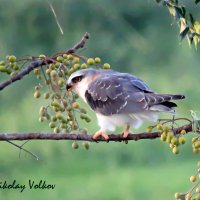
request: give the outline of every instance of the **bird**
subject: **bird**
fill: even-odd
[[[124,139],[128,137],[130,127],[131,128],[139,128],[143,122],[155,122],[158,120],[158,116],[160,112],[175,114],[175,108],[177,105],[171,100],[180,100],[185,98],[185,96],[180,94],[160,94],[153,91],[150,88],[143,80],[136,76],[128,73],[124,73],[109,69],[104,69],[86,68],[88,69],[83,69],[73,72],[68,79],[66,85],[66,90],[74,90],[90,107],[96,114],[96,115],[100,129],[93,135],[93,139],[96,140],[102,136],[106,140],[110,140],[107,131],[113,132],[118,127],[124,127],[123,133],[121,135]]]

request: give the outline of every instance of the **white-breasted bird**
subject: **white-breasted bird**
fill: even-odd
[[[113,70],[109,70],[88,68],[81,70],[72,73],[67,82],[67,89],[74,89],[92,109],[96,114],[100,130],[94,134],[93,139],[97,139],[99,136],[103,136],[107,141],[109,137],[106,133],[106,131],[114,131],[117,126],[124,126],[125,128],[122,135],[125,139],[128,135],[130,127],[137,128],[145,121],[154,122],[158,119],[158,113],[160,112],[175,113],[174,107],[178,106],[170,100],[176,100],[183,99],[186,97],[183,95],[175,94],[159,94],[152,91],[144,81],[137,77],[127,73],[121,73]]]

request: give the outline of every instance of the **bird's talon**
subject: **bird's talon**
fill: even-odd
[[[97,141],[97,140],[101,135],[108,143],[109,141],[109,136],[105,133],[101,131],[99,131],[95,133],[92,138],[94,138],[92,139]]]

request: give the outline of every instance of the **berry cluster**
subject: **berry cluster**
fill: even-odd
[[[188,192],[184,193],[175,193],[175,199],[184,200],[200,200],[200,189],[199,185],[200,183],[200,162],[197,163],[198,169],[198,170],[196,174],[191,176],[189,179],[191,183],[195,184],[194,185]]]
[[[169,126],[158,123],[157,125],[153,126],[151,126],[147,127],[147,132],[151,132],[155,127],[161,134],[160,137],[160,140],[166,142],[168,144],[169,144],[170,149],[172,149],[172,153],[174,154],[178,154],[179,152],[179,146],[185,144],[186,140],[183,136],[186,132],[185,130],[181,130],[180,133],[175,135],[174,133]]]
[[[6,60],[4,61],[0,61],[0,72],[6,73],[7,74],[11,76],[11,77],[15,76],[20,69],[20,68],[17,61],[16,57],[13,55],[8,55],[7,57],[6,55]]]
[[[78,117],[83,120],[85,120],[88,124],[91,120],[87,113],[86,109],[82,107],[77,101],[79,97],[72,91],[66,91],[66,83],[70,75],[74,72],[81,69],[85,69],[89,67],[108,69],[111,67],[108,63],[101,64],[101,59],[97,57],[93,59],[93,58],[85,59],[87,58],[76,55],[68,54],[64,54],[56,57],[55,61],[48,65],[34,69],[34,74],[37,78],[37,79],[41,80],[39,84],[35,86],[34,97],[39,99],[42,95],[44,99],[48,100],[48,103],[40,108],[39,115],[39,122],[48,121],[49,123],[49,127],[53,129],[54,133],[87,133],[87,130],[79,127],[78,121]],[[77,142],[73,142],[72,147],[76,150],[79,146]],[[83,147],[86,149],[89,149],[89,143],[83,143]],[[45,55],[41,55],[38,59],[46,59]],[[41,81],[44,80],[44,82]]]

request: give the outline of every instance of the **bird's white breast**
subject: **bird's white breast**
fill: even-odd
[[[158,118],[157,114],[154,112],[148,112],[149,111],[145,112],[138,113],[132,114],[134,113],[128,114],[116,114],[108,116],[104,116],[104,115],[98,113],[96,114],[98,121],[99,127],[100,125],[101,130],[106,131],[113,131],[117,128],[115,127],[123,127],[127,125],[129,125],[133,127],[134,128],[139,128],[142,124],[144,121],[155,122]]]

